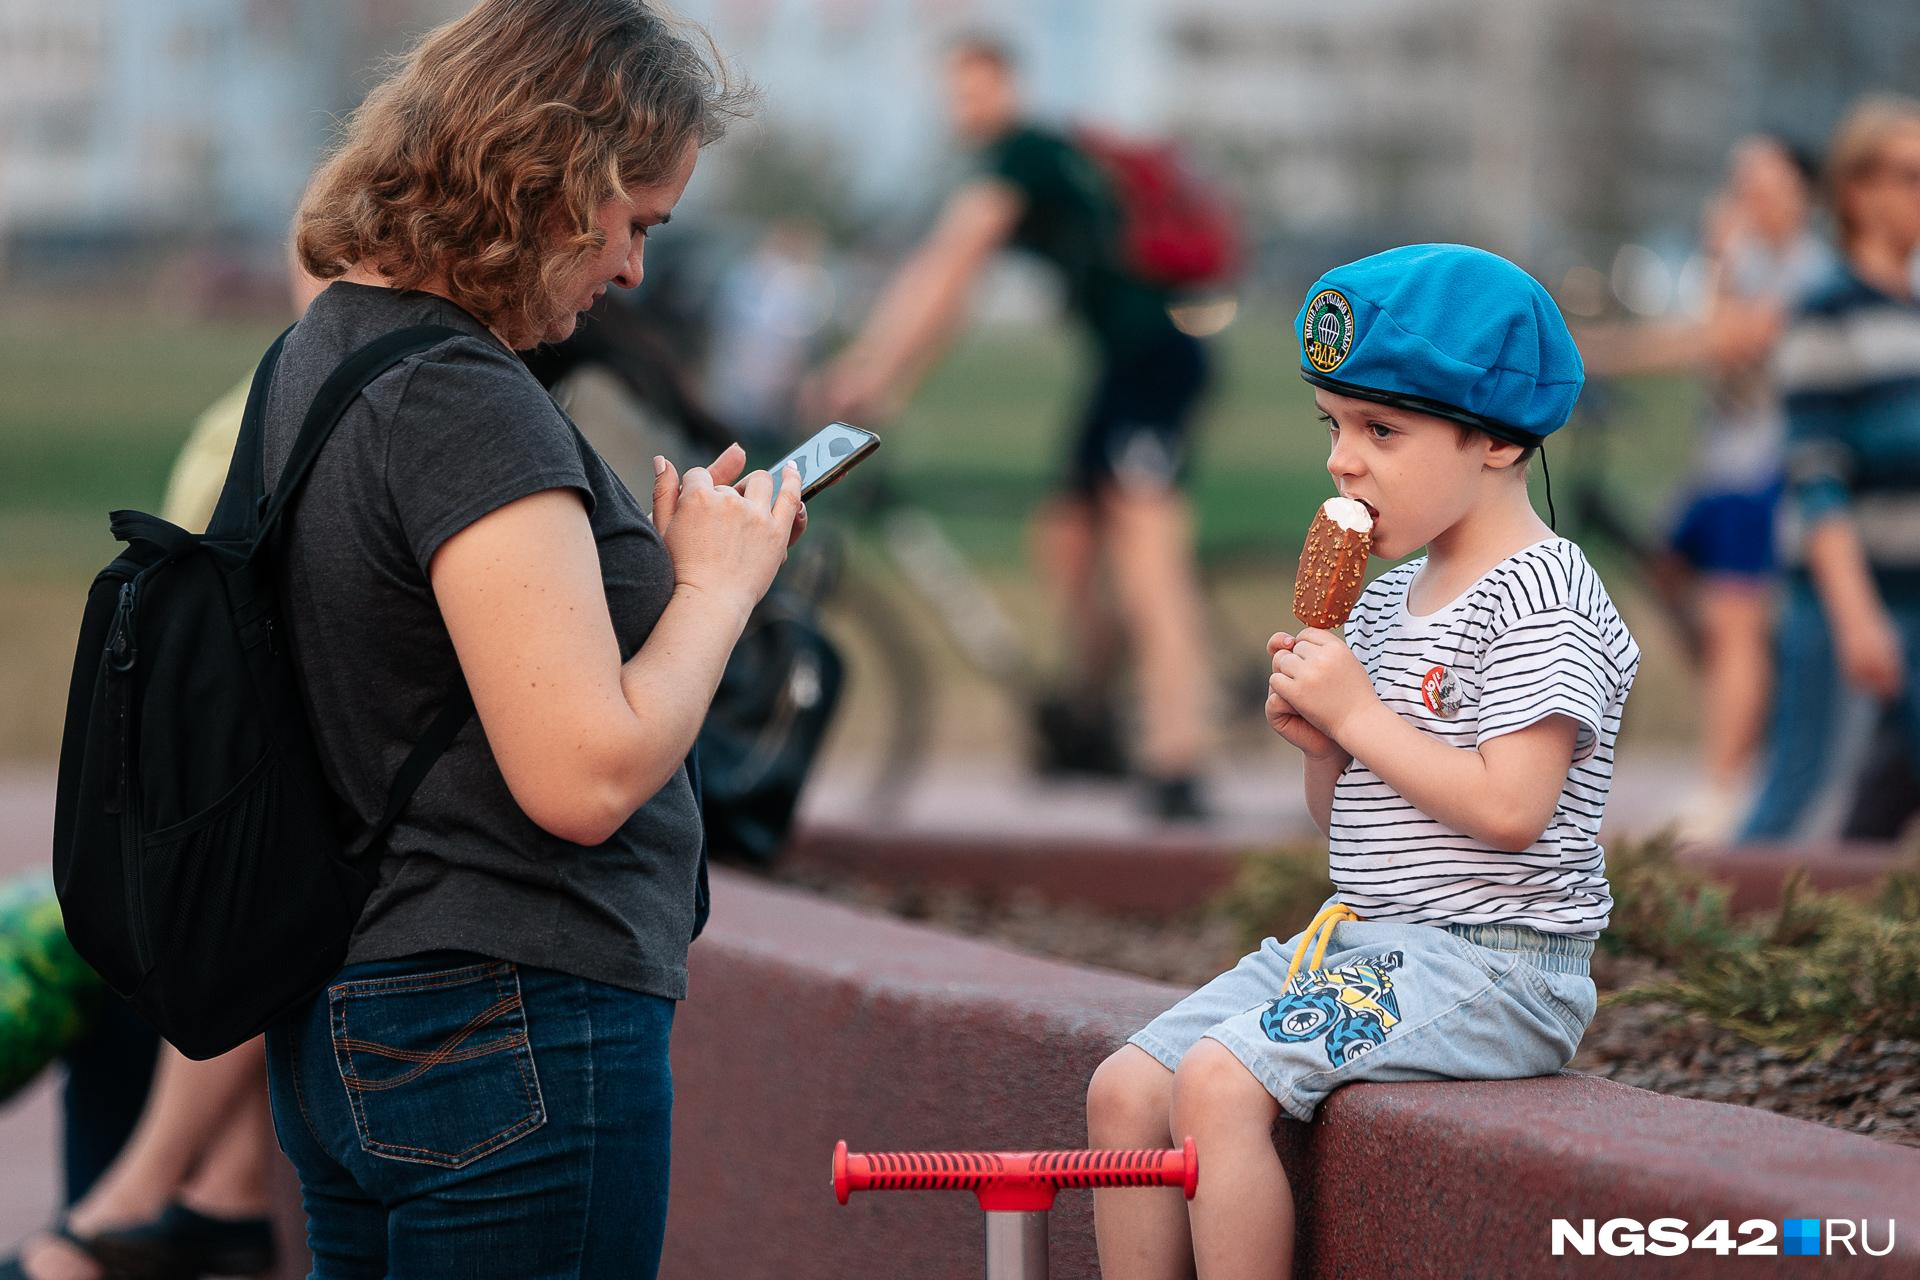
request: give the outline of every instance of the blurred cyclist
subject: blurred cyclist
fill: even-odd
[[[935,228],[890,281],[861,331],[820,378],[820,408],[856,420],[886,417],[900,409],[959,328],[971,287],[995,251],[1007,245],[1032,252],[1052,266],[1063,280],[1068,306],[1092,341],[1096,368],[1069,453],[1063,492],[1035,513],[1035,554],[1065,610],[1082,689],[1098,683],[1102,637],[1099,584],[1103,556],[1113,567],[1111,578],[1137,674],[1142,732],[1139,754],[1150,811],[1170,819],[1202,816],[1197,778],[1204,752],[1212,691],[1194,559],[1192,510],[1180,484],[1188,467],[1188,433],[1209,378],[1204,349],[1169,320],[1167,291],[1130,269],[1121,251],[1121,211],[1104,171],[1066,137],[1026,121],[1012,56],[993,40],[975,37],[955,43],[947,57],[948,108],[957,133],[977,151],[978,173],[949,198]],[[1043,712],[1042,734],[1055,742],[1076,732],[1056,707]]]

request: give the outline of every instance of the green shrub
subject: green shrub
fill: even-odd
[[[1244,856],[1232,884],[1215,903],[1213,910],[1231,922],[1243,952],[1250,951],[1271,935],[1286,939],[1304,929],[1334,890],[1327,871],[1327,854],[1323,848],[1253,850]]]
[[[1804,870],[1787,876],[1776,908],[1739,921],[1730,914],[1726,889],[1711,884],[1703,874],[1674,864],[1670,840],[1620,845],[1608,856],[1616,906],[1606,944],[1619,951],[1652,958],[1670,973],[1611,995],[1619,1003],[1660,1003],[1695,1013],[1756,1043],[1809,1052],[1829,1051],[1853,1036],[1920,1040],[1920,863],[1896,869],[1871,899],[1812,891]]]
[[[1729,889],[1675,862],[1675,840],[1668,834],[1641,841],[1615,843],[1607,852],[1607,872],[1614,900],[1610,924],[1599,944],[1617,953],[1643,956],[1663,965],[1677,965],[1687,956],[1739,947],[1744,936],[1732,918]]]

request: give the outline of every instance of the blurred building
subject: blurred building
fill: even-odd
[[[1804,145],[1818,144],[1851,97],[1872,88],[1920,89],[1920,3],[1907,0],[1344,0],[799,0],[684,0],[767,91],[767,117],[778,129],[831,138],[853,199],[896,209],[936,177],[950,146],[940,123],[936,54],[943,35],[980,27],[1004,33],[1021,52],[1039,115],[1096,119],[1184,136],[1238,185],[1275,251],[1315,254],[1412,238],[1465,238],[1511,254],[1545,272],[1571,261],[1602,261],[1626,238],[1688,239],[1734,138],[1756,127],[1782,129]]]
[[[1249,179],[1248,193],[1272,226],[1307,236],[1385,240],[1458,236],[1533,263],[1605,255],[1628,237],[1689,237],[1733,138],[1760,127],[1783,133],[1805,148],[1816,148],[1851,98],[1869,89],[1920,89],[1920,4],[1897,0],[1350,0],[1336,7],[1299,0],[1168,0],[1165,48],[1169,129],[1209,142]]]
[[[275,234],[286,220],[337,112],[349,109],[366,86],[361,69],[412,31],[467,7],[461,0],[5,0],[0,5],[0,233],[43,243],[202,236],[212,233]]]
[[[1910,0],[1202,0],[678,0],[766,92],[766,111],[716,151],[691,198],[756,213],[846,205],[864,226],[923,218],[954,169],[936,75],[939,42],[963,28],[1000,31],[1020,50],[1038,115],[1182,134],[1243,192],[1271,255],[1313,254],[1417,237],[1470,239],[1515,255],[1546,274],[1565,261],[1600,261],[1626,238],[1688,238],[1732,139],[1755,126],[1779,128],[1803,144],[1818,144],[1850,97],[1870,88],[1920,89],[1920,3]],[[276,238],[332,126],[373,81],[377,62],[472,0],[0,0],[0,244],[127,237]],[[758,172],[758,199],[726,176]]]
[[[939,53],[944,42],[965,31],[1003,36],[1019,55],[1037,112],[1045,117],[1091,117],[1144,127],[1157,126],[1164,114],[1153,96],[1164,80],[1158,21],[1169,0],[676,0],[676,10],[710,28],[717,42],[765,94],[767,109],[716,157],[723,170],[757,148],[825,143],[837,161],[835,177],[846,184],[841,196],[879,217],[916,208],[939,193],[934,184],[953,155],[939,95]],[[702,183],[691,195],[702,200],[719,184]]]

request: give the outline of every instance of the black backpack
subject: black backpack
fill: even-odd
[[[285,334],[267,351],[254,377],[232,464],[208,531],[198,536],[142,512],[112,512],[111,531],[128,546],[93,582],[83,615],[59,764],[52,868],[66,927],[75,949],[168,1040],[190,1058],[210,1058],[252,1038],[290,1006],[317,990],[337,971],[375,876],[371,857],[423,778],[473,713],[470,694],[460,685],[399,769],[380,822],[351,842],[313,744],[277,594],[276,529],[345,408],[384,370],[459,331],[423,324],[388,334],[348,356],[318,391],[271,499],[265,493],[262,455],[264,402]]]

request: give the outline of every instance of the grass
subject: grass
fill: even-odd
[[[116,551],[104,518],[112,507],[157,507],[173,457],[198,413],[248,372],[277,327],[274,323],[196,323],[75,300],[15,301],[0,308],[0,654],[0,757],[47,759],[56,743],[75,623],[87,580]],[[883,465],[892,482],[940,517],[951,536],[999,584],[1020,581],[1024,533],[1020,516],[1056,482],[1084,371],[1076,340],[1059,328],[1038,332],[982,331],[969,336],[928,383],[905,418],[889,430]],[[1330,492],[1323,434],[1293,363],[1284,317],[1250,315],[1214,344],[1220,388],[1206,415],[1194,480],[1202,554],[1271,566],[1252,581],[1258,596],[1284,601],[1300,536],[1312,507]],[[1692,400],[1678,383],[1648,383],[1629,388],[1608,436],[1609,472],[1634,511],[1651,521],[1683,468]],[[1651,651],[1640,687],[1664,691],[1640,700],[1660,709],[1658,737],[1687,732],[1682,672]],[[1592,436],[1584,423],[1551,447],[1556,486],[1569,486],[1593,460]],[[1630,586],[1596,553],[1644,647],[1652,651]],[[1032,593],[1013,590],[1008,599],[1044,637],[1046,608]],[[817,516],[832,519],[835,499],[826,499]]]
[[[153,508],[160,502],[172,460],[197,414],[247,373],[276,330],[271,324],[214,326],[100,312],[83,318],[64,308],[0,311],[0,543],[0,569],[8,582],[26,579],[84,580],[115,551],[104,514],[114,507]]]

